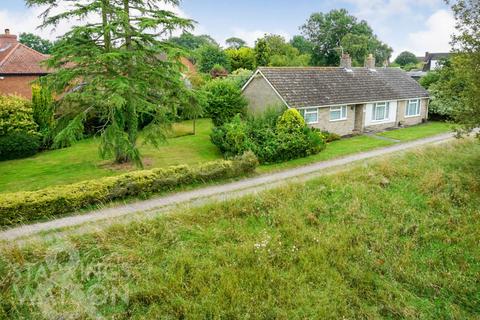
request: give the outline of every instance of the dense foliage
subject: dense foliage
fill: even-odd
[[[231,70],[230,62],[227,55],[219,46],[211,45],[206,45],[201,47],[195,52],[198,59],[197,64],[200,72],[206,73],[210,73],[215,66],[218,65],[222,66],[225,70]]]
[[[20,33],[19,38],[19,42],[41,53],[46,54],[50,54],[54,45],[54,43],[49,40],[41,38],[41,37],[31,33]]]
[[[419,62],[416,56],[412,53],[408,51],[403,51],[405,52],[401,52],[394,61],[394,62],[402,67],[404,67],[407,65],[411,64],[415,64],[415,66]]]
[[[38,127],[34,120],[34,116],[31,104],[29,101],[17,96],[6,96],[0,95],[0,161],[27,157],[33,155],[38,151],[40,144],[40,136],[37,131]]]
[[[183,32],[180,36],[176,37],[172,37],[168,40],[172,43],[189,50],[195,50],[203,46],[209,45],[218,46],[220,45],[209,35],[194,35],[189,32]]]
[[[308,20],[301,28],[307,40],[313,44],[313,54],[312,58],[315,65],[338,66],[340,61],[341,47],[344,51],[349,53],[352,58],[353,65],[359,66],[363,66],[365,57],[370,53],[373,53],[379,66],[383,65],[389,58],[393,50],[387,45],[381,42],[376,36],[371,28],[365,20],[358,21],[357,18],[351,15],[344,9],[334,10],[327,13],[313,13]]]
[[[246,69],[253,70],[255,67],[255,53],[254,49],[246,47],[242,47],[238,49],[231,48],[225,51],[229,59],[232,70],[242,69]]]
[[[104,123],[99,132],[101,136],[100,152],[104,158],[112,158],[119,163],[132,161],[141,166],[141,157],[137,144],[139,124],[141,120],[150,117],[151,121],[144,129],[145,140],[155,145],[165,138],[164,129],[167,124],[165,115],[172,112],[178,104],[190,102],[183,99],[188,95],[180,72],[179,51],[158,35],[166,34],[175,29],[187,29],[192,27],[193,21],[181,18],[169,11],[163,10],[164,4],[177,5],[177,0],[125,0],[121,1],[89,0],[80,3],[71,1],[59,7],[61,0],[27,0],[28,5],[48,5],[43,15],[44,20],[43,27],[57,26],[59,22],[75,20],[80,17],[85,20],[99,15],[101,19],[92,19],[92,23],[75,25],[59,41],[47,63],[56,72],[46,77],[47,83],[53,94],[63,97],[58,101],[58,107],[70,110],[64,118],[65,127],[58,132],[54,142],[56,146],[73,143],[84,129],[84,124],[88,114],[94,112],[102,118]]]
[[[248,150],[252,151],[258,158],[261,163],[269,163],[280,162],[303,157],[319,153],[326,147],[323,135],[319,132],[313,129],[307,127],[303,118],[297,110],[293,109],[289,109],[282,114],[277,111],[272,109],[267,111],[263,116],[250,117],[246,120],[242,120],[238,115],[230,122],[223,125],[224,126],[214,128],[211,137],[213,142],[227,158],[237,156]]]
[[[55,124],[54,111],[54,104],[53,97],[49,89],[44,86],[36,84],[32,86],[32,100],[33,116],[34,120],[38,126],[38,130],[42,137],[42,148],[47,149],[52,145],[53,141]]]
[[[480,106],[479,102],[480,92],[480,22],[480,3],[476,0],[452,0],[452,7],[456,20],[456,27],[457,31],[453,37],[453,42],[455,53],[451,61],[451,67],[446,72],[450,73],[449,79],[442,79],[435,85],[433,89],[439,102],[453,107],[453,119],[462,126],[463,131],[467,132],[480,127]]]
[[[307,66],[309,63],[311,58],[310,54],[301,54],[301,52],[290,43],[286,42],[285,38],[279,35],[269,34],[258,40],[257,41],[255,49],[256,62],[257,66],[272,66],[276,67],[287,66]]]
[[[211,118],[215,126],[220,126],[232,120],[236,115],[245,116],[247,111],[247,101],[242,95],[240,88],[232,81],[219,79],[215,80],[212,80],[203,87],[203,91],[206,99],[205,104],[206,105],[205,110],[206,115]]]

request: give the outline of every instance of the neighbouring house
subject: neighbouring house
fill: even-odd
[[[365,67],[351,67],[351,57],[346,54],[342,56],[341,67],[263,67],[258,69],[242,89],[244,95],[249,103],[249,113],[258,114],[273,106],[299,109],[309,126],[343,135],[371,131],[375,131],[402,126],[420,124],[428,119],[429,93],[402,70],[398,68],[375,68],[375,61],[372,55],[367,58]]]
[[[441,61],[449,58],[450,57],[450,53],[432,53],[426,52],[424,60],[424,66],[423,71],[426,72],[437,69],[437,68],[441,67]]]
[[[4,34],[0,34],[0,94],[17,94],[26,98],[31,98],[31,83],[37,79],[49,73],[40,63],[49,57],[18,42],[16,35],[11,35],[9,29],[6,29]]]

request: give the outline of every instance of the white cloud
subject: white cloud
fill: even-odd
[[[247,42],[248,45],[253,47],[255,43],[255,42],[258,38],[262,38],[265,34],[275,34],[283,36],[288,42],[291,38],[291,35],[288,33],[284,31],[280,30],[272,32],[261,30],[247,30],[240,28],[233,28],[232,31],[233,37],[237,37],[242,39]]]
[[[418,55],[423,55],[426,51],[433,52],[449,52],[451,49],[450,43],[451,37],[455,31],[455,20],[451,12],[444,10],[438,10],[427,19],[425,23],[426,28],[421,31],[411,33],[408,35],[406,49]]]

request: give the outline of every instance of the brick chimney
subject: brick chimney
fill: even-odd
[[[365,60],[365,68],[367,68],[373,70],[375,69],[375,56],[374,58],[373,54],[369,54]]]
[[[340,60],[340,67],[347,69],[351,69],[352,67],[352,60],[349,54],[347,53],[343,53]]]
[[[5,30],[4,34],[0,34],[0,46],[3,44],[17,43],[17,36],[15,35],[10,34],[10,29],[5,29]]]

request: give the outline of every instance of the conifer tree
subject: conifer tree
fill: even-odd
[[[46,64],[55,72],[46,78],[50,90],[60,98],[56,105],[64,110],[69,110],[67,125],[59,132],[54,141],[56,145],[70,143],[78,138],[87,114],[92,111],[101,116],[105,124],[100,131],[101,139],[100,153],[104,158],[113,157],[117,163],[132,161],[141,166],[141,158],[137,145],[139,119],[144,115],[154,120],[144,128],[147,141],[156,145],[164,136],[164,127],[168,113],[175,109],[183,98],[182,92],[186,89],[181,76],[180,51],[172,44],[164,40],[175,30],[190,29],[193,22],[165,9],[166,6],[177,6],[180,0],[26,0],[29,6],[47,5],[48,9],[43,14],[42,28],[54,27],[64,20],[83,20],[84,24],[73,27],[59,40]],[[58,14],[51,13],[61,3],[67,3],[71,6],[65,11]]]

